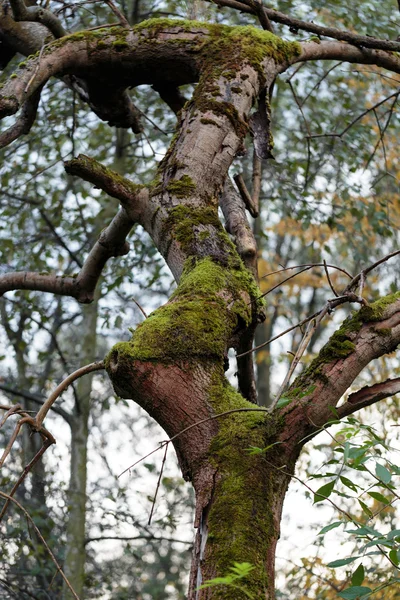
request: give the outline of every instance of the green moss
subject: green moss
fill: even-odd
[[[360,319],[364,322],[373,322],[381,320],[383,316],[386,309],[397,300],[400,299],[400,292],[396,292],[396,293],[385,296],[367,306],[364,306],[360,309],[359,314]]]
[[[27,62],[25,61],[22,62],[18,64],[18,68],[23,69],[27,66]]]
[[[237,93],[238,94],[242,92],[242,89],[240,87],[236,86],[232,86],[231,89],[231,90],[233,93]]]
[[[205,118],[201,118],[200,121],[203,124],[208,124],[219,127],[221,126],[215,121],[211,119]]]
[[[13,73],[12,75],[11,73],[10,79],[16,79],[18,77],[17,74]]]
[[[246,412],[242,411],[219,418],[220,431],[212,442],[210,450],[210,462],[217,468],[218,476],[214,498],[208,520],[208,551],[211,555],[209,559],[216,567],[217,576],[223,576],[234,562],[251,562],[255,567],[247,581],[242,581],[248,591],[255,590],[258,599],[260,590],[267,587],[268,577],[265,567],[265,559],[274,529],[271,498],[274,493],[272,478],[268,476],[268,465],[261,455],[250,455],[248,450],[251,446],[262,448],[276,440],[279,428],[278,421],[267,412]],[[226,380],[222,371],[216,368],[209,391],[210,402],[216,414],[230,410],[242,408],[255,408],[253,404],[246,401]],[[226,588],[215,588],[213,598],[237,598],[237,590],[230,595]]]
[[[117,40],[112,43],[113,48],[117,51],[122,51],[129,47],[129,44],[125,41],[121,40]]]
[[[137,360],[155,360],[168,363],[183,360],[188,361],[200,359],[215,360],[222,364],[228,341],[234,329],[240,325],[249,324],[252,318],[252,307],[248,299],[257,288],[251,277],[244,268],[231,271],[215,263],[209,257],[196,262],[188,260],[178,287],[167,304],[154,311],[136,330],[130,342],[119,343],[112,349],[111,354],[116,351],[131,362]],[[222,297],[222,292],[230,294],[228,311],[226,298]]]
[[[318,378],[325,383],[329,383],[328,379],[323,373],[322,368],[324,364],[347,357],[354,351],[355,347],[353,340],[355,336],[364,324],[379,321],[383,318],[385,310],[398,299],[400,298],[400,291],[399,292],[386,296],[371,304],[363,307],[358,311],[354,313],[343,322],[341,326],[333,335],[309,366],[299,378],[297,378],[292,387],[304,389],[314,380]],[[380,334],[385,335],[390,333],[390,329],[386,328],[378,331]]]
[[[171,180],[168,185],[166,189],[177,198],[185,198],[191,195],[195,190],[196,186],[191,178],[187,175],[183,175],[179,180]]]

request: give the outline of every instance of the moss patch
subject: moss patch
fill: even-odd
[[[219,432],[212,442],[210,462],[218,469],[219,478],[216,485],[215,494],[208,520],[208,550],[210,559],[216,566],[217,576],[225,575],[234,562],[251,562],[255,568],[243,585],[258,598],[261,590],[267,589],[268,575],[265,568],[267,550],[275,533],[272,510],[272,500],[274,476],[269,471],[270,467],[261,455],[250,455],[248,449],[252,446],[262,448],[276,439],[278,429],[276,420],[266,412],[245,412],[237,413],[221,418]],[[223,373],[216,370],[214,380],[209,391],[210,401],[216,413],[236,408],[255,408],[252,404],[244,400],[223,377]],[[236,599],[240,596],[237,590],[224,587],[215,587],[212,598]]]
[[[196,186],[191,178],[187,175],[183,175],[180,179],[176,180],[171,180],[168,185],[166,189],[177,198],[185,198],[191,195],[195,190]]]
[[[215,360],[222,365],[229,339],[236,328],[249,324],[253,317],[253,308],[249,299],[253,300],[258,289],[253,279],[244,267],[231,270],[225,268],[208,258],[197,261],[188,259],[179,285],[169,302],[152,313],[135,331],[131,341],[116,344],[106,359],[107,366],[113,352],[118,351],[119,356],[123,355],[131,362],[136,360],[149,361],[159,361],[165,363],[180,361]]]
[[[367,306],[363,306],[360,310],[354,313],[343,322],[341,326],[334,334],[305,371],[295,381],[291,387],[304,391],[312,381],[318,378],[324,381],[326,378],[322,372],[322,366],[335,360],[345,358],[355,350],[354,335],[358,333],[364,324],[374,322],[380,321],[383,317],[385,310],[393,303],[400,298],[400,292],[397,293],[386,296]],[[384,329],[378,332],[383,335],[390,333],[390,329]]]

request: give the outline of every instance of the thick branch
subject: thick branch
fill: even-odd
[[[351,414],[361,409],[371,405],[381,400],[394,395],[400,392],[400,378],[390,379],[383,382],[362,388],[356,392],[349,395],[347,402],[341,406],[337,408],[337,414],[340,419]]]
[[[287,26],[294,30],[303,30],[321,36],[329,37],[361,47],[379,49],[389,51],[400,51],[400,42],[396,41],[379,39],[371,36],[364,36],[335,28],[322,26],[316,24],[291,17],[281,12],[268,8],[264,8],[264,12],[270,20]],[[251,6],[251,2],[242,3],[238,0],[214,0],[217,5],[230,7],[245,12],[253,14],[257,14],[256,9]]]
[[[239,254],[247,268],[252,272],[255,278],[257,278],[257,247],[254,235],[247,218],[244,203],[241,197],[237,192],[230,179],[227,177],[223,192],[220,198],[220,205],[225,219],[227,231],[233,236],[236,247]]]
[[[299,62],[305,62],[311,60],[338,60],[352,63],[367,64],[373,64],[387,69],[400,74],[400,59],[396,54],[366,47],[358,47],[346,44],[336,41],[323,41],[319,42],[310,42],[304,42],[300,43],[301,49],[301,54],[293,58],[292,64]],[[395,44],[400,48],[400,42],[392,42]]]
[[[332,407],[335,407],[365,366],[375,359],[394,351],[400,343],[400,299],[396,296],[389,296],[373,304],[361,308],[359,312],[345,321],[337,332],[331,338],[308,368],[295,380],[290,389],[294,396],[293,403],[282,410],[289,413],[288,418],[296,422],[296,432],[301,436],[317,430],[332,419]],[[353,396],[351,402],[338,409],[340,415],[348,414],[373,402],[367,391],[360,392]],[[296,399],[295,391],[298,387],[306,396]],[[376,388],[370,392],[377,396],[380,388]],[[380,390],[384,393],[384,387]]]

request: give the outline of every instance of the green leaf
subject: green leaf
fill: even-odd
[[[388,505],[389,505],[391,501],[381,494],[377,492],[368,492],[368,495],[375,499],[376,500],[383,503],[383,504]]]
[[[232,568],[231,566],[229,570],[233,573],[239,578],[245,577],[255,568],[251,563],[245,562],[242,563],[234,562]]]
[[[353,586],[339,593],[339,597],[348,600],[357,600],[362,598],[367,597],[366,594],[372,594],[372,589],[368,587],[362,586]]]
[[[282,408],[286,406],[292,402],[293,400],[293,398],[289,398],[281,397],[277,403],[275,408]]]
[[[362,563],[361,563],[354,572],[351,579],[352,586],[360,586],[362,583],[365,577],[365,573],[364,568]]]
[[[322,501],[329,497],[334,489],[335,481],[331,481],[318,489],[316,493],[315,491],[314,498],[314,504]]]
[[[382,465],[378,463],[376,463],[375,467],[375,471],[376,475],[383,483],[388,484],[390,483],[392,477],[390,472]]]
[[[327,532],[333,529],[338,527],[344,523],[342,521],[338,521],[338,522],[331,523],[331,524],[324,527],[318,534],[319,535],[323,535]]]
[[[396,566],[400,563],[397,550],[393,549],[389,552],[389,557]]]
[[[357,556],[354,556],[356,557],[352,557],[344,559],[339,559],[331,562],[327,564],[327,567],[332,568],[336,568],[344,566],[348,564],[350,564],[359,558],[361,557]]]
[[[365,503],[360,500],[358,500],[359,503],[362,509],[367,515],[367,516],[372,517],[373,515],[372,511],[371,511]]]
[[[343,476],[340,476],[340,479],[343,484],[347,487],[351,489],[352,491],[357,492],[358,486],[355,485],[352,481],[347,478]]]

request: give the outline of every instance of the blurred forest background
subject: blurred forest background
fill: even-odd
[[[400,78],[376,68],[333,62],[297,64],[276,83],[272,101],[274,159],[262,162],[261,215],[252,222],[259,246],[259,271],[262,291],[267,294],[267,320],[258,328],[256,344],[262,344],[316,311],[332,295],[324,271],[323,260],[354,273],[399,247],[400,203],[398,147]],[[98,374],[79,380],[57,403],[48,418],[57,441],[15,496],[28,510],[77,590],[84,588],[84,600],[176,600],[185,598],[192,539],[192,492],[182,479],[172,453],[168,456],[152,522],[147,523],[163,458],[156,452],[119,477],[120,473],[156,447],[166,437],[134,403],[115,398],[106,376]],[[143,112],[144,132],[139,135],[106,126],[61,82],[52,80],[42,94],[37,121],[30,134],[0,152],[0,273],[28,268],[37,271],[78,271],[88,249],[116,212],[118,203],[84,182],[65,175],[62,162],[83,152],[140,183],[152,180],[155,162],[162,158],[174,132],[175,116],[149,86],[133,91]],[[130,338],[130,330],[167,299],[175,283],[140,226],[130,235],[131,253],[108,263],[94,302],[84,307],[73,300],[41,293],[14,292],[0,298],[0,403],[22,402],[28,410],[36,410],[56,384],[76,368],[103,357],[115,341]],[[325,565],[343,551],[350,556],[357,541],[343,534],[317,537],[320,528],[338,517],[333,507],[312,508],[301,484],[294,481],[288,500],[278,559],[278,598],[335,599],[347,572],[331,570]],[[70,598],[40,542],[19,512],[12,507],[0,528],[0,599],[66,600]],[[378,37],[396,39],[400,14],[395,1],[367,0],[362,2],[279,0],[267,5],[299,18]],[[121,0],[117,5],[132,25],[157,16],[188,17],[226,24],[257,24],[254,17],[195,0]],[[263,404],[268,406],[303,335],[297,329],[257,352],[257,383]],[[101,1],[50,0],[49,5],[71,32],[116,20],[110,8]],[[393,399],[377,408],[367,409],[362,418],[376,427],[376,435],[388,444],[373,447],[376,453],[390,452],[399,414],[399,400]],[[8,491],[38,448],[36,439],[25,432],[0,474],[0,489]],[[324,434],[309,445],[300,462],[298,476],[304,481],[334,456],[336,440]],[[367,300],[399,289],[400,271],[394,258],[368,279]],[[374,526],[387,524],[396,530],[397,508],[367,494],[363,503],[376,517]],[[360,384],[367,385],[390,374],[384,358],[370,366]],[[251,151],[234,166],[251,188],[253,155]],[[329,333],[329,327],[317,330],[302,363],[310,361]],[[344,483],[340,504],[355,515],[366,509],[349,497],[350,485]],[[307,35],[277,24],[275,32],[286,39],[307,39]],[[333,269],[330,276],[337,290],[345,286],[345,275]],[[355,425],[340,436],[370,435],[371,430]],[[381,580],[380,562],[370,567],[369,582]],[[0,82],[9,75],[21,59],[17,55],[0,76]],[[400,598],[398,587],[392,587],[376,598]],[[6,444],[12,423],[0,431],[0,446]],[[294,273],[300,274],[270,292],[271,288]],[[390,375],[400,374],[396,361],[391,360]],[[339,323],[347,313],[342,309],[332,319]],[[313,525],[303,516],[309,509]]]

